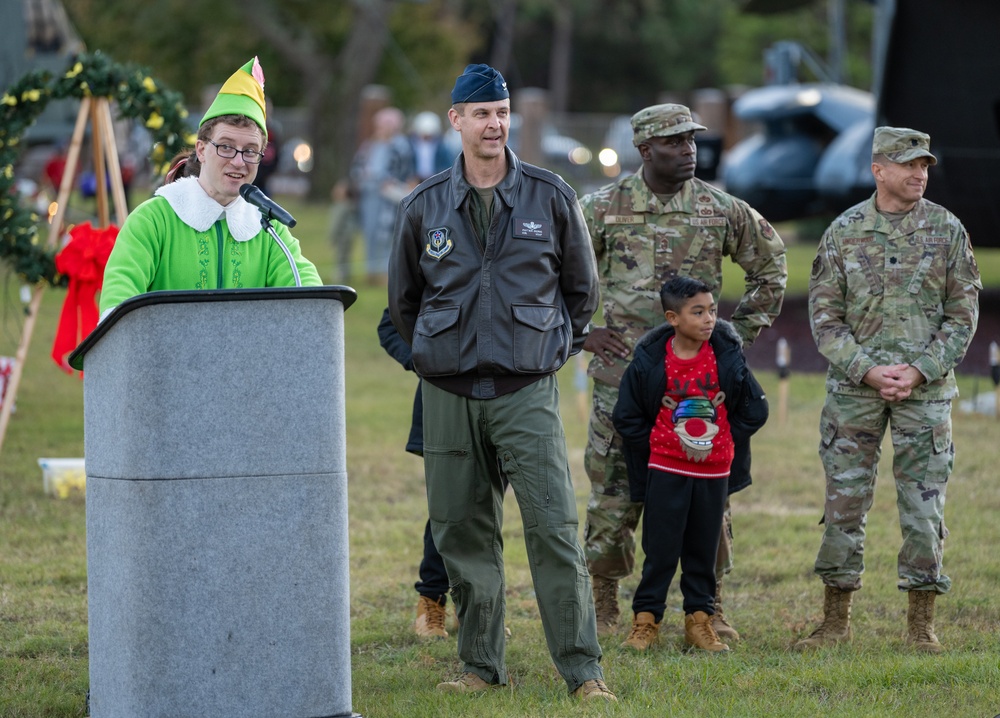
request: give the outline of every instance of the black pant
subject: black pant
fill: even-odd
[[[425,526],[423,555],[419,569],[419,579],[414,586],[418,594],[436,602],[443,602],[446,598],[449,588],[449,581],[443,560],[434,543],[431,533],[429,519]]]
[[[645,554],[641,579],[635,593],[632,606],[634,613],[651,612],[658,624],[664,615],[667,593],[679,562],[683,573],[680,582],[685,615],[701,611],[713,615],[716,581],[716,560],[725,504],[728,492],[728,479],[701,479],[650,469],[643,515],[642,547]]]

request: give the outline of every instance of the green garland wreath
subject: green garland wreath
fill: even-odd
[[[38,235],[39,216],[21,204],[15,181],[14,167],[20,153],[20,138],[53,99],[96,97],[105,97],[117,104],[119,117],[142,119],[152,135],[154,145],[151,157],[160,174],[167,172],[165,164],[178,152],[194,144],[194,138],[185,122],[187,115],[180,93],[158,86],[145,69],[135,65],[119,65],[99,51],[79,55],[71,59],[65,73],[57,78],[44,69],[30,72],[8,88],[0,98],[0,255],[27,284],[34,284],[43,280],[56,287],[65,283],[55,270],[55,250],[47,250]]]

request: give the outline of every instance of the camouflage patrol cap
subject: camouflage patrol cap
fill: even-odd
[[[905,163],[919,157],[927,157],[932,165],[937,163],[936,157],[929,152],[930,135],[908,128],[881,126],[875,129],[873,138],[872,151],[873,156],[881,154],[886,156],[889,160],[895,163]]]
[[[706,130],[706,127],[695,122],[688,107],[678,104],[661,104],[644,108],[631,117],[631,121],[634,135],[633,144],[637,146],[653,137],[664,137],[694,131]]]

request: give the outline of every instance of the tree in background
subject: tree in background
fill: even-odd
[[[317,3],[310,0],[168,0],[156,3],[135,3],[130,0],[64,0],[67,11],[87,44],[121,60],[130,60],[149,66],[172,87],[182,92],[193,109],[200,107],[203,90],[226,79],[223,68],[245,61],[248,56],[259,55],[267,78],[268,96],[276,106],[306,107],[309,133],[316,159],[310,185],[313,199],[327,199],[334,182],[345,175],[358,140],[357,120],[362,88],[376,81],[394,89],[397,104],[407,108],[429,103],[441,107],[476,38],[455,14],[446,0],[408,2],[401,0],[361,0]]]
[[[832,0],[805,2],[801,0],[790,1],[776,5],[781,11],[763,12],[748,11],[744,8],[767,7],[767,3],[725,2],[720,49],[716,60],[720,81],[723,85],[739,85],[758,86],[765,81],[761,59],[763,50],[780,40],[794,40],[807,47],[821,58],[830,59],[832,40],[831,35],[830,8],[833,4]],[[847,52],[844,58],[843,83],[869,91],[872,81],[872,36],[874,21],[874,9],[871,2],[856,0],[841,0],[844,6],[846,45]],[[803,80],[816,79],[805,76]]]
[[[334,3],[309,0],[162,0],[156,3],[137,3],[132,0],[62,0],[90,50],[99,49],[121,61],[134,61],[150,67],[162,80],[183,93],[192,109],[200,108],[203,89],[223,81],[226,69],[258,55],[268,77],[268,96],[277,107],[305,107],[316,160],[311,178],[311,197],[325,200],[333,184],[344,175],[359,139],[357,126],[362,88],[373,82],[390,87],[394,104],[407,111],[445,108],[454,79],[468,62],[488,62],[502,71],[513,88],[540,87],[550,91],[550,105],[554,111],[627,113],[660,100],[667,91],[683,96],[693,89],[737,84],[758,85],[763,81],[763,50],[777,40],[797,40],[822,55],[828,48],[827,0],[789,0],[789,10],[763,15],[744,12],[749,0],[398,0],[342,0]],[[872,4],[855,0],[839,0],[847,3],[847,83],[869,88]]]

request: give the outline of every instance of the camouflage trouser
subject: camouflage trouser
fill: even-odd
[[[898,557],[899,589],[905,591],[923,589],[946,593],[952,582],[941,572],[944,540],[947,535],[943,514],[947,482],[953,467],[954,451],[951,434],[951,402],[947,400],[889,402],[876,398],[828,394],[821,416],[819,453],[826,473],[825,530],[814,568],[825,584],[847,590],[856,590],[862,586],[864,544],[867,513],[872,505],[883,438],[888,424],[893,446],[893,464],[902,541]]]
[[[628,479],[621,438],[614,430],[611,415],[618,393],[617,389],[604,384],[594,383],[593,405],[584,460],[585,470],[591,482],[591,495],[588,503],[585,529],[584,548],[589,571],[593,575],[618,580],[625,578],[633,572],[635,561],[635,531],[641,516],[643,504],[630,501]],[[727,498],[717,560],[717,579],[721,579],[733,569],[732,517],[729,500]]]

